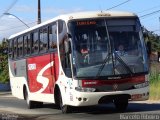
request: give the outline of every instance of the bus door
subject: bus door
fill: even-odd
[[[59,73],[59,66],[58,53],[50,53],[50,58],[51,64],[53,64],[51,68],[51,72],[52,82],[52,87],[54,91],[55,84],[58,79]]]

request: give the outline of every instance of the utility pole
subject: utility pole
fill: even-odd
[[[158,50],[158,62],[160,62],[160,52]],[[160,16],[159,18],[159,32],[160,30]],[[159,38],[160,40],[160,37],[158,37]]]
[[[41,5],[40,0],[38,0],[38,19],[37,24],[40,24],[41,22]]]
[[[160,16],[159,18],[159,32],[160,30]]]

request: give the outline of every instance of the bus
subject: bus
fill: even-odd
[[[93,11],[89,12],[81,12],[61,15],[52,19],[25,30],[13,35],[9,36],[9,71],[11,88],[13,96],[26,100],[29,109],[38,107],[43,105],[43,103],[53,103],[59,106],[63,113],[68,113],[72,111],[74,107],[83,106],[88,106],[111,103],[114,103],[115,107],[118,111],[125,111],[128,105],[129,101],[138,101],[147,100],[149,96],[149,64],[146,46],[144,40],[140,22],[138,17],[135,13],[116,11]]]

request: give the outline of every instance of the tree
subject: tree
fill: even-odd
[[[8,41],[7,39],[3,39],[0,45],[0,83],[8,83],[9,81],[9,77],[8,62],[8,57],[7,52],[8,46],[7,48],[8,44],[7,40]]]
[[[142,27],[144,35],[145,40],[151,42],[152,47],[151,45],[151,47],[153,52],[160,52],[160,36],[159,36],[153,32],[152,31],[148,31],[145,27]]]

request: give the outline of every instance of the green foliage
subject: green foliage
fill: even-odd
[[[150,94],[149,99],[152,100],[160,100],[160,93],[159,95],[160,91],[160,86],[159,88],[160,84],[160,81],[156,81],[158,82],[154,82],[150,84]]]
[[[0,45],[0,83],[8,83],[9,81],[9,77],[8,66],[8,62],[7,47],[8,46],[7,43],[8,43],[6,39],[3,39]]]
[[[144,30],[143,29],[144,36],[146,41],[150,41],[152,46],[152,51],[160,52],[160,36],[159,36],[151,31],[146,30],[148,29],[143,28]]]
[[[150,100],[159,100],[160,98],[160,93],[159,95],[160,91],[160,86],[159,88],[160,84],[160,68],[159,70],[160,66],[160,63],[152,63],[151,65],[150,80]]]
[[[152,63],[151,66],[150,79],[150,83],[154,83],[160,81],[160,63]]]
[[[153,36],[149,36],[151,37],[149,38],[152,43],[152,50],[155,51],[160,52],[160,41],[159,37],[155,36],[157,35],[151,35]]]
[[[150,99],[153,100],[160,100],[160,63],[152,62],[151,66],[150,75]],[[151,50],[152,52],[156,52],[160,53],[160,36],[159,36],[153,32],[152,31],[148,31],[144,26],[143,28],[143,32],[146,43],[147,42],[149,41],[151,44]]]

